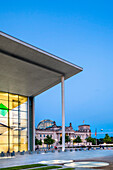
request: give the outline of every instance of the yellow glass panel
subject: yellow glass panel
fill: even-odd
[[[27,136],[20,136],[20,143],[26,144],[27,142]]]
[[[10,135],[16,137],[14,138],[18,137],[18,130],[14,130],[10,129]],[[13,143],[13,142],[12,141],[12,143]]]
[[[17,152],[18,152],[18,144],[10,144],[10,152],[14,151]]]
[[[0,135],[0,144],[8,144],[8,133],[8,132],[4,134],[6,135]]]
[[[27,97],[21,96],[19,96],[19,103],[22,104],[26,102],[27,102]]]
[[[14,110],[18,110],[18,102],[9,101],[9,109],[12,110],[13,109]]]
[[[20,151],[22,152],[23,151],[27,151],[28,149],[28,144],[20,144]]]
[[[3,144],[5,145],[0,144],[0,152],[4,151],[5,152],[9,151],[8,150],[8,144]]]
[[[18,102],[18,95],[13,94],[9,94],[9,101]]]
[[[0,92],[0,99],[4,100],[8,100],[8,93]]]
[[[13,110],[11,109],[17,108],[17,110],[18,110],[17,106],[18,108],[18,95],[10,94],[9,95],[9,109]]]
[[[10,136],[10,143],[13,143],[18,144],[18,136],[16,135],[12,135],[14,136]]]

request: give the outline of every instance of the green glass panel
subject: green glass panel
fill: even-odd
[[[1,110],[0,108],[0,113],[3,117],[4,116],[7,114],[8,110],[8,108],[4,105],[1,103],[0,106]],[[5,110],[4,111],[4,109],[5,109]]]

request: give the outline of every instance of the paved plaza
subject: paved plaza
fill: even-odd
[[[46,153],[42,153],[38,154],[37,153],[21,155],[16,155],[14,158],[0,159],[0,168],[7,167],[22,165],[32,164],[37,163],[41,161],[46,161],[57,160],[55,161],[61,160],[65,162],[66,161],[70,161],[70,163],[73,159],[74,161],[89,160],[103,161],[105,162],[110,160],[112,164],[113,160],[113,150],[91,150],[89,151],[77,151],[69,152],[71,151],[63,152],[57,152],[57,151],[54,153],[50,152]],[[106,158],[104,160],[104,157],[108,157]],[[108,158],[110,159],[107,159]]]

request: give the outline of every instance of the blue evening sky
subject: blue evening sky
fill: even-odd
[[[108,132],[113,137],[113,1],[99,0],[28,0],[0,0],[0,30],[18,38],[34,45],[58,56],[71,62],[83,67],[84,71],[65,81],[65,103],[66,125],[68,125],[71,121],[75,130],[77,126],[83,123],[85,119],[85,123],[91,125],[92,132],[94,132],[96,127],[98,132],[103,128],[103,133]],[[60,84],[36,97],[35,101],[36,125],[43,119],[50,119],[55,120],[58,125],[61,125],[61,86]],[[98,134],[98,137],[103,136]]]

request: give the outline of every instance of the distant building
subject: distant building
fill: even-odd
[[[54,125],[54,121],[47,119],[48,120],[43,120],[37,125],[37,129],[45,129],[49,127],[52,127]]]
[[[48,134],[50,136],[55,140],[54,146],[58,146],[59,144],[60,138],[62,135],[62,126],[57,126],[55,121],[49,120],[44,120],[42,121],[38,124],[38,125],[36,129],[36,137],[38,140],[42,140],[43,144],[44,142],[44,140]],[[65,131],[66,135],[68,135],[71,140],[72,141],[68,144],[71,145],[73,144],[73,140],[79,136],[81,138],[82,142],[82,144],[86,144],[86,140],[85,139],[89,137],[90,135],[91,137],[91,134],[90,125],[86,125],[86,124],[78,126],[78,130],[75,131],[73,128],[71,122],[70,125],[67,127],[65,127]]]

